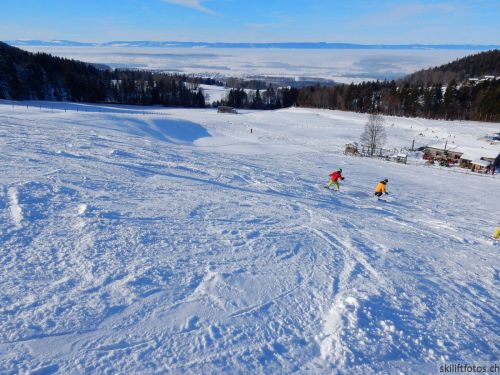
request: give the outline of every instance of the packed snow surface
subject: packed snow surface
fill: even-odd
[[[343,144],[358,140],[367,118],[364,114],[298,109],[225,115],[209,110],[119,107],[53,103],[14,105],[0,103],[0,374],[50,374],[113,373],[129,374],[188,373],[311,373],[316,374],[433,373],[439,364],[459,361],[473,363],[499,360],[499,248],[489,237],[499,222],[500,178],[462,173],[414,164],[405,165],[342,155]],[[397,148],[410,146],[413,139],[437,142],[445,138],[475,150],[498,147],[480,139],[500,130],[500,124],[436,121],[387,117],[388,145]],[[330,171],[341,166],[345,177],[339,193],[323,189]],[[371,196],[376,182],[389,178],[387,201],[378,201]]]
[[[220,102],[227,99],[227,97],[230,91],[231,90],[221,86],[209,85],[202,84],[198,86],[203,90],[203,91],[205,98],[206,103],[211,104],[215,102]]]

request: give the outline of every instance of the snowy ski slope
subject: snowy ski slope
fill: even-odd
[[[294,109],[223,116],[212,110],[162,109],[44,103],[49,109],[4,104],[0,105],[0,373],[66,374],[115,373],[123,374],[298,373],[318,374],[433,373],[439,364],[459,361],[473,363],[499,360],[499,247],[488,238],[500,221],[500,179],[425,167],[343,156],[342,145],[358,139],[367,116],[333,111]],[[387,118],[389,142],[393,147],[409,146],[415,137],[438,141],[445,136],[469,148],[496,147],[481,140],[485,134],[500,131],[500,124],[491,124]],[[328,173],[341,166],[346,177],[339,194],[323,189]],[[388,178],[389,202],[378,202],[371,197],[375,185],[381,178]]]

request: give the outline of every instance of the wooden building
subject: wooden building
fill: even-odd
[[[466,168],[471,169],[472,167],[472,165],[473,157],[466,154],[465,154],[463,155],[462,155],[459,161],[459,166],[462,168]]]
[[[500,153],[497,155],[499,156],[493,157],[490,156],[486,157],[487,156],[481,157],[481,161],[482,160],[489,162],[491,165],[495,165],[496,159],[498,159],[500,157]]]
[[[226,106],[219,106],[218,109],[218,113],[226,113],[235,114],[239,113],[232,107]]]
[[[486,160],[478,159],[480,160],[476,160],[472,161],[471,166],[472,164],[471,170],[474,172],[483,173],[487,173],[490,167],[491,164],[492,163]]]
[[[430,147],[426,147],[424,150],[424,155],[423,157],[425,160],[429,160],[441,162],[447,162],[448,164],[452,164],[459,163],[462,156],[464,152],[460,152],[454,148],[446,149],[448,148]]]
[[[498,151],[485,149],[483,150],[473,150],[465,151],[461,157],[459,166],[463,168],[471,169],[472,171],[483,172],[487,171],[491,167],[496,165],[497,159],[500,164],[500,154]]]

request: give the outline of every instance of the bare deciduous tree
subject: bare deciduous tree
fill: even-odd
[[[385,143],[387,138],[384,124],[384,120],[382,116],[377,114],[370,114],[363,133],[360,138],[361,144],[369,147],[370,156],[374,155],[376,148],[381,148]]]

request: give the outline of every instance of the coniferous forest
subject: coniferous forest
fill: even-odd
[[[197,107],[205,107],[204,93],[194,90],[184,83],[188,81],[188,76],[144,71],[102,69],[87,63],[56,57],[43,53],[33,54],[0,42],[0,99],[27,100],[44,100],[67,101],[99,103],[108,103]]]
[[[410,117],[421,117],[434,119],[487,121],[496,122],[500,121],[500,80],[486,80],[479,83],[469,85],[453,81],[446,85],[435,83],[427,85],[403,83],[398,85],[395,81],[387,82],[367,82],[355,85],[343,85],[331,88],[318,87],[308,87],[300,90],[297,102],[298,106],[332,109]]]

